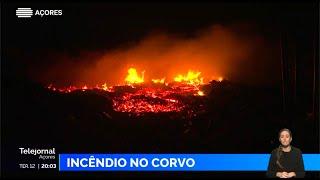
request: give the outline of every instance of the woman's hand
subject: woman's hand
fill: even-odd
[[[289,173],[285,172],[277,172],[276,175],[277,177],[282,178],[289,178]]]
[[[291,172],[289,173],[288,174],[289,178],[297,176],[296,175],[296,173],[295,172]]]
[[[276,175],[277,177],[282,178],[291,178],[297,175],[296,174],[295,172],[286,173],[288,172],[277,172]]]

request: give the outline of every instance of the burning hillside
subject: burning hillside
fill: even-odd
[[[201,75],[201,72],[189,70],[186,74],[179,74],[171,81],[166,81],[166,77],[159,79],[153,79],[149,82],[145,82],[144,75],[145,71],[138,73],[135,68],[129,68],[127,76],[125,78],[125,84],[119,85],[109,86],[105,83],[99,86],[90,87],[86,85],[82,87],[71,86],[63,88],[58,88],[50,84],[48,89],[62,93],[71,93],[75,91],[84,91],[97,90],[105,93],[112,98],[113,107],[114,111],[136,113],[136,114],[150,112],[154,113],[163,112],[169,112],[194,111],[190,106],[194,103],[190,102],[199,99],[204,98],[205,92],[201,89],[205,84],[204,79]],[[222,77],[218,77],[217,81],[222,81]],[[198,107],[203,107],[202,103],[198,103]]]

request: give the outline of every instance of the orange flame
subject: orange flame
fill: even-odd
[[[165,78],[161,78],[163,79],[152,79],[152,82],[155,83],[159,83],[164,84],[165,80]]]
[[[110,89],[108,88],[106,83],[105,82],[102,86],[102,89],[106,91],[108,91]]]
[[[200,77],[201,72],[195,72],[191,70],[189,70],[187,74],[188,75],[180,75],[182,74],[177,75],[174,79],[174,81],[179,82],[184,82],[188,84],[195,85],[203,84],[203,79],[204,78]]]
[[[142,75],[140,78],[139,76],[136,69],[134,68],[130,68],[128,71],[128,75],[126,76],[125,81],[129,84],[139,83],[143,83],[144,81],[144,72],[143,70]]]

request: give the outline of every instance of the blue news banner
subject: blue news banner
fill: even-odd
[[[270,154],[59,154],[59,171],[265,171],[267,170]],[[304,165],[306,171],[320,171],[320,154],[303,154]]]

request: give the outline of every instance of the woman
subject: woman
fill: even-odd
[[[282,129],[279,133],[279,140],[281,144],[280,146],[272,151],[269,162],[267,173],[266,172],[267,177],[273,178],[277,177],[282,178],[302,178],[305,176],[304,165],[301,150],[297,148],[290,145],[290,144],[292,140],[292,134],[290,130],[288,129]]]

